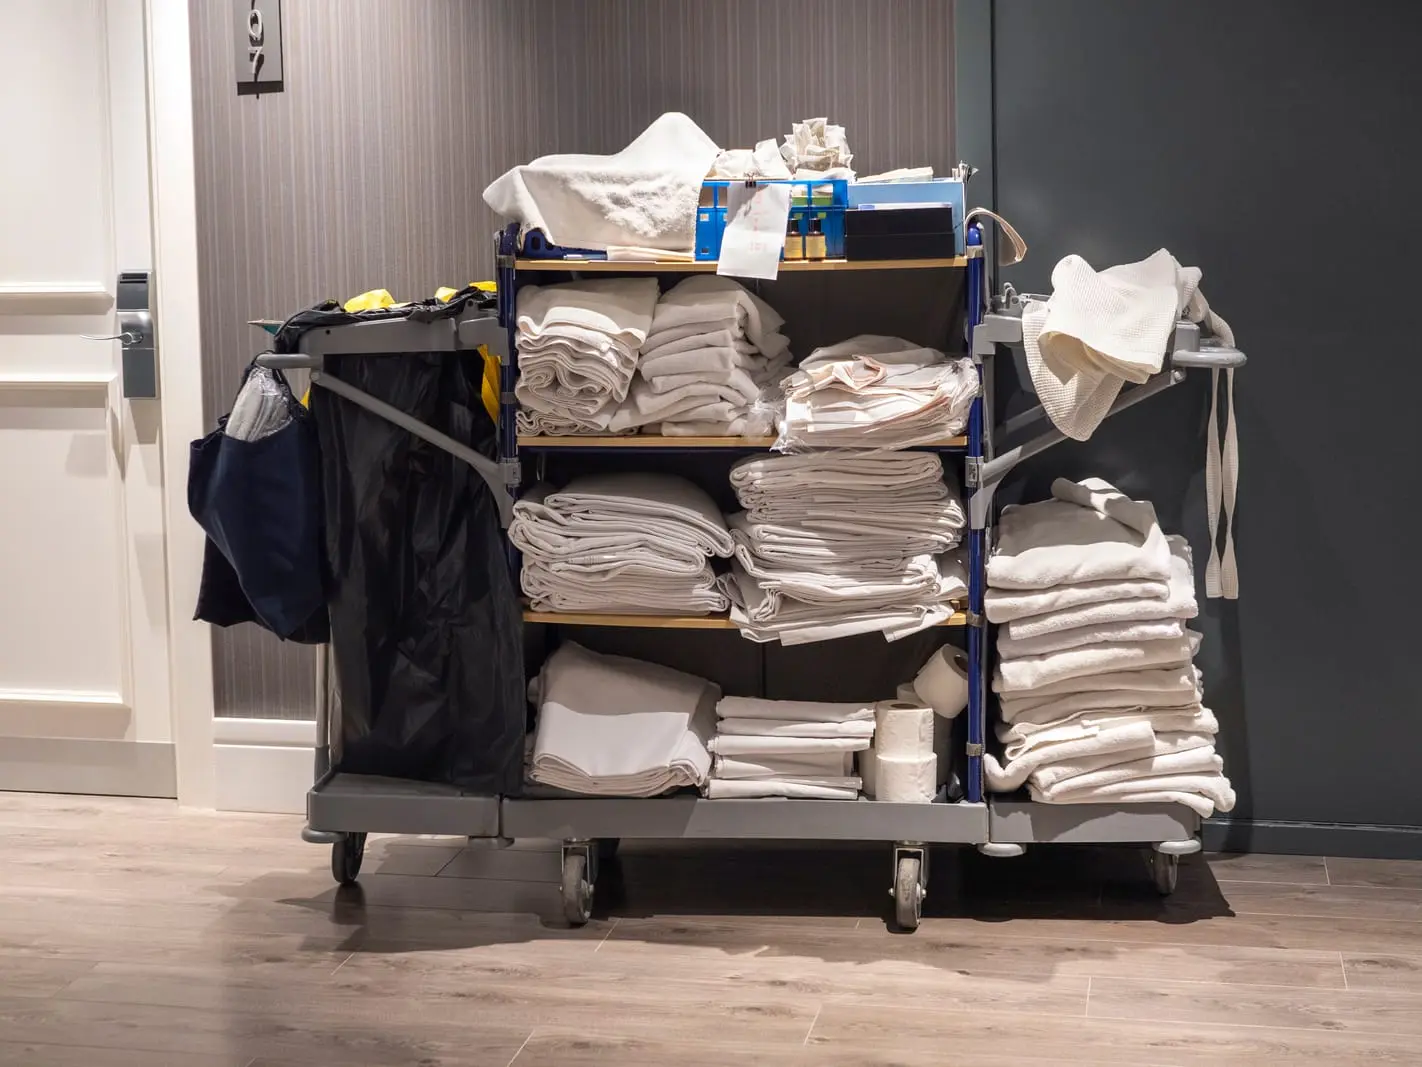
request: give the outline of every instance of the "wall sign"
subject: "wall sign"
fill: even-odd
[[[237,87],[240,95],[283,91],[283,75],[280,0],[233,0],[237,41],[236,52]]]

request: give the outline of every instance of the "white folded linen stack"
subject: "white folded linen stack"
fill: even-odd
[[[744,511],[728,517],[735,552],[727,589],[732,601],[732,619],[751,640],[801,644],[859,633],[882,632],[891,640],[945,621],[953,612],[952,601],[966,595],[966,571],[951,552],[960,542],[966,520],[955,489],[945,481],[941,460],[931,453],[842,451],[748,458],[733,466],[730,480]]]
[[[811,447],[904,448],[958,435],[966,426],[972,401],[978,392],[978,376],[970,359],[950,359],[938,350],[917,346],[901,338],[861,334],[842,343],[814,350],[782,384],[786,401],[776,449],[792,452]]]
[[[714,275],[694,275],[677,284],[658,301],[628,394],[608,426],[613,433],[645,428],[668,435],[753,436],[772,432],[776,416],[777,382],[789,365],[788,340],[778,331],[784,320],[762,300],[733,279]]]
[[[651,327],[658,294],[656,279],[651,277],[593,279],[545,287],[531,286],[519,290],[516,340],[520,374],[514,391],[521,406],[518,416],[519,432],[530,434],[605,433],[626,397],[636,368],[638,353]]]
[[[857,799],[863,782],[853,772],[853,753],[869,749],[875,732],[875,705],[871,703],[829,703],[724,696],[716,706],[716,733],[707,745],[715,757],[705,791],[711,799],[746,797],[779,797],[805,799]]]
[[[1002,720],[995,730],[1004,747],[1003,759],[983,758],[990,790],[1007,793],[1027,785],[1032,798],[1053,804],[1179,802],[1206,816],[1233,808],[1235,797],[1213,745],[1219,723],[1203,705],[1200,675],[1192,662],[1200,637],[1185,626],[1197,613],[1191,554],[1184,538],[1163,534],[1151,503],[1131,500],[1099,478],[1075,483],[1060,478],[1052,486],[1053,500],[1003,509],[996,554],[988,561],[985,608],[989,621],[999,624],[994,690],[998,693]]]
[[[708,494],[684,478],[666,474],[613,473],[582,476],[556,492],[548,485],[537,486],[516,503],[508,536],[523,554],[521,585],[535,610],[619,614],[709,614],[727,609],[728,601],[708,561],[712,557],[730,557],[734,546],[722,515]]]
[[[528,775],[534,782],[588,795],[649,797],[679,788],[704,786],[712,762],[707,748],[720,691],[712,682],[665,667],[619,656],[601,655],[566,641],[549,658],[530,688],[539,709]]]

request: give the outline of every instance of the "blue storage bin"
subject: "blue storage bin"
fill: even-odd
[[[791,186],[791,220],[795,222],[802,235],[809,233],[809,218],[819,216],[826,243],[826,258],[843,258],[845,253],[845,211],[849,202],[849,182],[841,179],[792,179],[759,183]],[[695,256],[698,261],[718,260],[725,229],[729,187],[739,183],[728,180],[704,181],[697,214]]]

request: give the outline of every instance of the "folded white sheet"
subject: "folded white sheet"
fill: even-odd
[[[828,784],[812,779],[773,779],[735,780],[711,779],[706,785],[706,795],[711,799],[779,797],[793,799],[858,800],[862,780],[855,778],[827,779]]]
[[[873,738],[875,726],[873,721],[816,722],[812,721],[778,720],[758,718],[721,718],[716,727],[718,736],[741,735],[771,737],[821,738]]]
[[[1022,618],[1090,604],[1147,598],[1163,600],[1169,592],[1169,585],[1163,581],[1139,579],[1125,579],[1075,583],[1042,590],[1010,590],[991,588],[986,590],[984,600],[988,620],[999,624]]]
[[[853,753],[831,752],[814,755],[793,755],[743,758],[715,755],[711,773],[713,777],[724,779],[843,777],[852,775],[855,757]]]
[[[1139,722],[1107,727],[1080,727],[1069,737],[1032,747],[1003,765],[991,752],[983,755],[983,769],[988,789],[998,792],[1009,792],[1020,788],[1037,768],[1051,762],[1080,760],[1084,758],[1152,749],[1156,735],[1148,723]]]
[[[541,696],[530,773],[533,780],[561,788],[598,795],[653,796],[671,789],[704,784],[712,762],[706,746],[714,720],[714,706],[721,693],[713,683],[669,668],[622,657],[599,655],[568,641],[548,658],[540,675],[539,690]]]
[[[507,172],[484,189],[484,201],[498,214],[543,231],[552,242],[570,247],[593,249],[626,246],[689,252],[694,248],[696,214],[702,182],[721,150],[687,115],[672,112],[661,115],[626,148],[610,156],[564,154],[545,156]]]
[[[767,699],[755,697],[726,696],[720,700],[716,708],[717,717],[724,719],[753,719],[810,721],[827,723],[836,722],[865,721],[872,723],[875,718],[875,704],[871,702],[829,702]]]
[[[733,548],[722,514],[708,494],[689,480],[674,475],[640,472],[616,472],[581,476],[544,499],[548,506],[572,517],[587,516],[604,517],[641,523],[661,517],[673,518],[709,548],[709,554],[729,557]]]
[[[1052,485],[1053,500],[1004,508],[999,526],[997,547],[987,566],[988,585],[995,588],[1035,590],[1088,581],[1131,579],[1168,580],[1171,572],[1169,545],[1157,522],[1153,506],[1147,501],[1133,501],[1101,479],[1086,479],[1078,484],[1059,478]]]
[[[870,741],[866,738],[812,738],[737,736],[725,736],[717,735],[708,741],[708,748],[717,755],[726,756],[775,757],[801,755],[817,755],[861,751],[869,747]]]
[[[1026,691],[1073,678],[1157,667],[1177,667],[1190,663],[1200,635],[1188,632],[1186,637],[1164,640],[1108,643],[1084,646],[1047,654],[1000,661],[994,676],[993,689],[1001,693]]]
[[[1109,643],[1178,639],[1185,636],[1186,628],[1183,619],[1168,619],[1112,622],[1074,628],[1035,637],[1014,638],[1008,633],[1000,633],[997,642],[998,656],[1003,659],[1013,659],[1051,653],[1084,646]]]

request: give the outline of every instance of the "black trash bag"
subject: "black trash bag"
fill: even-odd
[[[330,615],[341,710],[332,726],[337,768],[345,772],[439,781],[481,793],[517,794],[522,780],[525,708],[521,613],[490,488],[470,466],[393,424],[318,386],[311,395],[322,447],[327,553],[332,585]],[[482,367],[478,359],[455,353],[402,354],[386,356],[327,356],[324,370],[486,455],[495,455],[495,429],[481,401]]]
[[[253,621],[284,639],[316,644],[329,640],[324,577],[319,445],[313,419],[292,393],[278,371],[273,375],[281,390],[292,421],[260,440],[244,441],[227,436],[225,415],[214,432],[191,444],[187,491],[190,513],[208,535],[195,619],[223,627]]]

